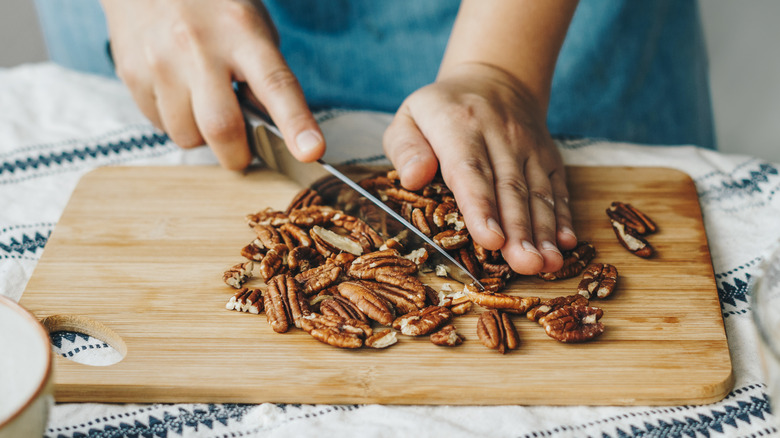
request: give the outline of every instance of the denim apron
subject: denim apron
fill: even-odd
[[[596,138],[646,144],[691,144],[707,148],[715,148],[705,45],[696,0],[580,0],[559,57],[554,77],[547,125],[553,135]],[[265,0],[265,4],[280,33],[282,53],[301,84],[312,109],[339,107],[393,112],[410,93],[434,80],[460,3],[454,0]],[[103,15],[97,0],[36,0],[47,46],[52,59],[66,66],[105,75],[114,75],[106,51],[107,34]]]

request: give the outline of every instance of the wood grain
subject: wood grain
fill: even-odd
[[[271,171],[259,170],[242,175],[213,167],[113,167],[94,170],[80,181],[50,239],[22,298],[22,304],[53,329],[75,327],[102,337],[126,354],[122,362],[97,368],[57,358],[55,371],[57,401],[112,402],[282,402],[305,403],[640,405],[708,403],[722,399],[733,386],[732,367],[696,189],[687,174],[665,168],[571,167],[568,174],[575,225],[580,239],[592,242],[598,250],[597,261],[612,263],[621,271],[618,289],[610,299],[596,302],[605,311],[606,332],[596,342],[566,346],[547,337],[539,326],[519,316],[515,320],[521,339],[521,349],[502,356],[480,344],[476,335],[476,313],[458,318],[455,324],[468,340],[462,346],[450,349],[435,346],[426,339],[405,338],[388,350],[343,351],[321,344],[300,330],[276,335],[264,317],[225,310],[224,305],[234,291],[221,282],[222,271],[240,261],[239,249],[253,238],[243,216],[268,206],[283,209],[300,187]],[[643,210],[659,224],[660,230],[649,238],[659,253],[648,261],[631,255],[617,243],[604,211],[614,199],[629,202]],[[572,293],[579,279],[550,282],[524,277],[510,285],[511,292],[548,298]],[[442,279],[425,278],[431,285],[441,286]]]

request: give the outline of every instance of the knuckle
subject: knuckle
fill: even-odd
[[[219,143],[232,141],[244,134],[244,122],[239,113],[232,113],[230,114],[212,114],[206,117],[201,121],[200,128],[206,138],[213,142]]]
[[[263,76],[262,83],[262,87],[266,92],[271,93],[289,88],[298,86],[298,81],[290,69],[283,65],[272,69]]]
[[[501,177],[496,180],[496,188],[499,193],[512,193],[512,195],[526,202],[529,198],[530,194],[529,189],[526,182],[517,177]]]

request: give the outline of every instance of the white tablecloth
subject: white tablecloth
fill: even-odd
[[[672,167],[688,173],[695,181],[703,211],[736,380],[734,390],[721,402],[702,406],[637,407],[579,407],[511,406],[482,407],[349,405],[276,405],[189,404],[163,405],[56,404],[47,429],[48,437],[194,437],[297,436],[378,436],[519,437],[580,436],[608,437],[703,436],[755,437],[775,434],[760,368],[748,301],[749,286],[761,259],[780,235],[780,165],[748,156],[728,155],[692,147],[653,147],[588,140],[560,140],[559,144],[567,164],[659,166]],[[137,111],[126,89],[116,81],[79,74],[45,63],[0,70],[0,293],[18,301],[79,178],[94,167],[110,165],[192,164],[217,163],[207,147],[183,152],[157,131]],[[381,156],[381,133],[389,115],[335,111],[319,115],[329,143],[342,148],[329,151],[329,160],[374,160]],[[51,337],[57,353],[86,362],[110,361],[115,353],[99,340],[70,333]],[[376,150],[365,149],[365,144],[377,144]]]

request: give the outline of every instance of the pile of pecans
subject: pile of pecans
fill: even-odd
[[[477,334],[483,344],[502,353],[517,348],[520,342],[509,314],[525,314],[529,320],[538,322],[549,336],[562,342],[585,342],[603,333],[602,310],[588,305],[590,297],[607,298],[617,285],[617,270],[609,264],[590,264],[596,249],[587,242],[580,242],[576,248],[565,253],[565,266],[558,272],[539,275],[546,280],[559,280],[584,273],[576,294],[547,300],[502,294],[505,284],[516,276],[498,251],[488,251],[472,241],[451,192],[439,178],[415,193],[403,189],[394,170],[384,175],[364,179],[360,185],[374,193],[455,257],[486,286],[484,292],[469,284],[461,291],[453,291],[447,283],[438,291],[423,282],[418,274],[439,270],[430,265],[427,248],[408,248],[403,234],[391,234],[384,224],[369,223],[355,216],[322,204],[326,195],[320,190],[305,189],[298,194],[285,211],[266,209],[245,217],[256,237],[239,251],[246,260],[223,272],[223,282],[238,290],[227,303],[227,309],[256,314],[264,312],[274,332],[283,333],[294,327],[304,330],[317,340],[341,348],[386,348],[398,342],[398,333],[407,336],[428,336],[435,345],[456,346],[464,341],[452,322],[455,317],[470,312],[475,304],[487,310],[480,314],[477,324]],[[244,287],[256,272],[262,277],[265,287]],[[394,237],[384,239],[377,230]]]

